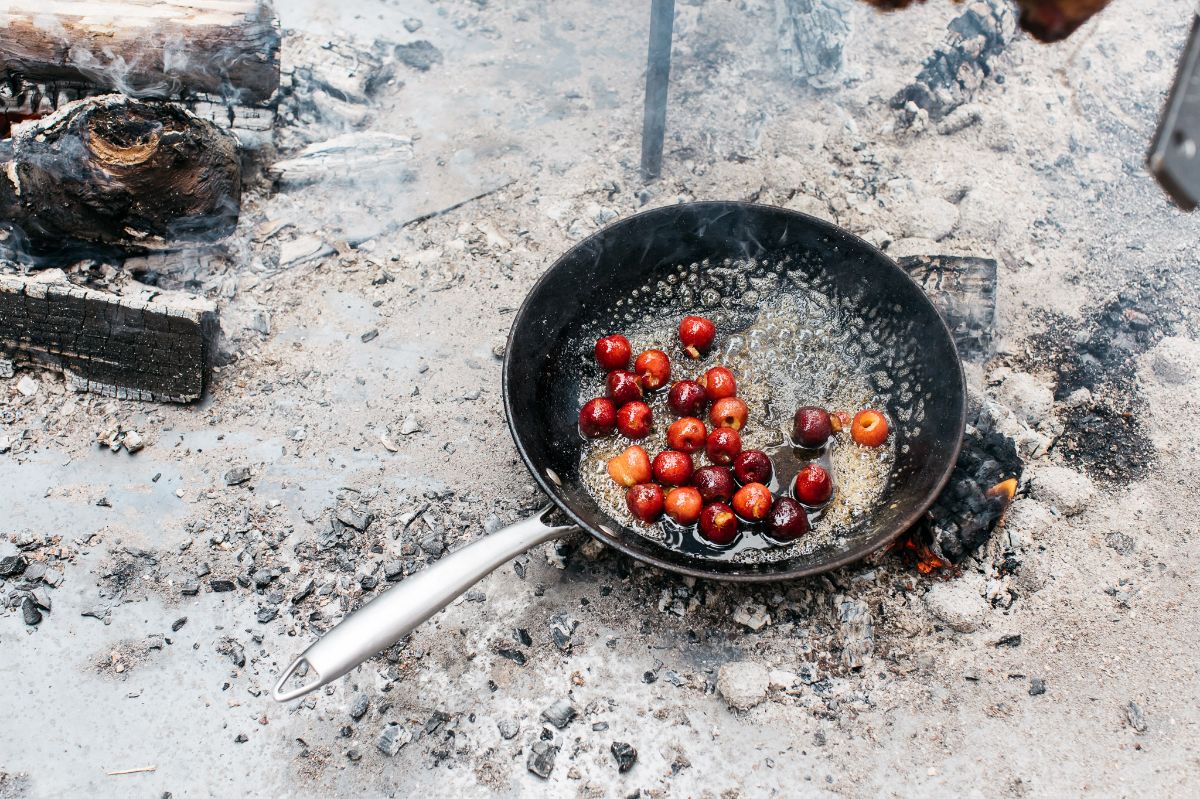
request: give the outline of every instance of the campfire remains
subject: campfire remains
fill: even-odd
[[[208,245],[232,232],[238,220],[242,179],[238,147],[262,144],[272,129],[279,79],[280,30],[271,0],[227,0],[219,4],[190,0],[119,0],[101,5],[67,0],[47,8],[13,0],[0,0],[0,138],[0,166],[0,367],[10,372],[14,363],[31,362],[64,370],[72,387],[113,396],[187,402],[202,396],[219,331],[215,306],[205,298],[163,292],[121,276],[98,286],[89,279],[88,263],[122,264],[127,258],[154,254],[167,261],[181,256],[180,241]],[[67,267],[79,261],[86,268],[29,275],[30,268]]]
[[[25,0],[0,0],[0,137],[6,136],[9,123],[47,115],[72,100],[115,91],[135,97],[178,100],[198,115],[236,131],[246,144],[273,127],[272,101],[279,85],[280,30],[271,0],[224,0],[220,4],[191,0],[116,0],[99,5],[87,0],[63,0],[48,8]]]

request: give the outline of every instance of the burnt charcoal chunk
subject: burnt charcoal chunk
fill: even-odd
[[[210,586],[213,592],[218,593],[230,592],[235,590],[235,584],[232,580],[215,579],[210,581]]]
[[[245,466],[241,466],[227,471],[224,476],[224,481],[228,487],[242,484],[247,482],[251,479],[252,475],[250,468]]]
[[[544,779],[548,778],[553,770],[556,756],[560,748],[540,739],[532,744],[530,754],[527,760],[527,769],[532,773]]]
[[[25,624],[31,626],[36,626],[42,621],[43,615],[31,597],[25,597],[22,601],[21,608],[23,619]]]
[[[497,654],[512,661],[518,665],[525,665],[526,659],[524,653],[519,650],[503,648],[497,650]]]
[[[619,773],[626,773],[633,767],[637,760],[638,754],[636,749],[628,743],[622,742],[612,742],[610,750],[616,760],[618,767]]]
[[[21,575],[26,570],[28,563],[25,557],[21,555],[12,555],[0,559],[0,577],[12,577]]]
[[[1020,646],[1022,642],[1022,638],[1021,634],[1011,634],[1009,635],[1005,635],[998,639],[994,646],[999,647],[1007,647],[1014,648]]]
[[[357,720],[361,719],[366,713],[369,707],[369,697],[365,694],[358,694],[350,710],[350,715],[352,719]]]
[[[562,699],[549,707],[542,711],[542,717],[554,725],[557,729],[563,729],[575,719],[578,712],[568,699]]]

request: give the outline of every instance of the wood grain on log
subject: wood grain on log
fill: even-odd
[[[159,294],[150,299],[123,297],[73,285],[59,275],[43,273],[35,277],[0,275],[0,361],[31,362],[63,370],[73,388],[121,398],[182,402],[196,401],[204,392],[219,330],[215,306],[209,301],[188,295]]]
[[[85,84],[142,97],[173,98],[192,93],[212,94],[242,105],[266,104],[279,86],[280,27],[271,0],[0,0],[0,83],[15,78],[46,85],[59,81]]]
[[[0,152],[0,220],[14,227],[33,252],[45,252],[66,242],[108,245],[142,250],[155,248],[169,239],[210,239],[231,233],[238,217],[241,176],[235,141],[228,133],[172,104],[144,102],[116,95],[73,102],[49,117],[17,126],[15,135]]]

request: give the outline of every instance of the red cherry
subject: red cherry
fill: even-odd
[[[641,401],[632,401],[622,406],[616,413],[616,423],[618,431],[624,436],[630,439],[640,439],[649,435],[652,429],[652,411],[649,405]]]
[[[707,436],[707,431],[703,423],[699,419],[692,417],[687,417],[674,421],[667,430],[667,442],[671,449],[692,454],[704,448]]]
[[[738,482],[744,485],[750,483],[768,483],[771,477],[773,469],[771,460],[764,452],[757,450],[746,450],[737,455],[733,463],[733,470]]]
[[[677,523],[685,526],[697,523],[703,508],[703,501],[700,493],[695,487],[677,487],[671,489],[665,499],[665,511],[668,516]]]
[[[771,509],[773,502],[773,497],[769,489],[764,484],[752,482],[742,487],[734,495],[732,505],[737,514],[748,521],[755,522],[760,521],[765,518]]]
[[[736,395],[736,381],[731,370],[724,367],[713,367],[705,372],[698,382],[703,386],[710,400],[715,401]]]
[[[607,379],[608,396],[619,406],[623,405],[629,402],[642,399],[643,393],[639,378],[632,372],[618,370],[609,373]]]
[[[679,416],[688,417],[698,417],[703,411],[707,401],[705,389],[697,382],[689,380],[681,380],[673,384],[668,394],[667,403],[672,412]]]
[[[632,486],[626,494],[626,505],[635,518],[647,523],[651,523],[657,520],[662,515],[664,508],[664,495],[662,490],[659,486],[652,483],[645,483]]]
[[[591,438],[601,437],[612,433],[617,423],[617,412],[614,404],[609,398],[595,398],[586,403],[581,410],[579,417],[579,427],[584,436]]]
[[[798,409],[794,415],[793,426],[793,439],[801,447],[812,449],[816,449],[824,446],[833,433],[833,428],[830,416],[823,408],[812,406],[806,406]]]
[[[688,484],[693,475],[693,465],[691,457],[683,453],[670,450],[659,453],[654,459],[652,469],[654,479],[661,484],[669,486],[682,486]]]
[[[622,335],[617,334],[603,337],[596,342],[594,350],[597,361],[606,371],[610,371],[627,368],[632,352],[629,341]]]
[[[735,397],[728,397],[715,402],[710,411],[710,421],[714,427],[723,427],[738,430],[742,429],[746,423],[748,416],[748,408],[744,401]]]
[[[809,529],[809,523],[807,513],[803,506],[794,499],[787,497],[777,499],[766,519],[770,535],[780,541],[792,541],[805,534]]]
[[[692,483],[700,493],[704,502],[722,501],[726,502],[730,501],[735,490],[734,482],[727,469],[717,466],[705,466],[695,471],[693,476]]]
[[[709,350],[715,338],[716,332],[716,327],[714,323],[706,318],[695,316],[687,316],[681,322],[679,328],[679,335],[685,351],[692,359],[697,359]]]
[[[670,378],[671,368],[669,358],[666,353],[659,350],[647,350],[638,356],[634,365],[634,371],[640,378],[642,387],[646,390],[656,390],[667,384]]]
[[[700,529],[702,536],[711,542],[718,545],[726,545],[730,543],[736,538],[738,530],[738,520],[732,509],[724,503],[713,503],[704,508],[700,517]]]
[[[832,481],[828,471],[818,464],[808,463],[800,470],[796,477],[793,492],[796,498],[802,503],[809,506],[819,506],[828,501],[832,495],[833,489]]]
[[[714,464],[723,465],[730,465],[741,450],[741,443],[740,436],[736,430],[729,428],[718,428],[710,433],[706,442],[706,452],[709,458]]]

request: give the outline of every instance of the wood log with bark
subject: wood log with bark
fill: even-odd
[[[117,91],[134,97],[181,100],[199,114],[236,130],[253,131],[269,130],[274,116],[269,110],[280,81],[280,27],[271,0],[0,0],[0,138],[7,123],[48,114],[67,102],[87,96]]]
[[[241,174],[234,137],[174,104],[145,102],[115,95],[72,102],[49,117],[17,126],[15,136],[0,148],[0,228],[7,223],[19,239],[18,246],[36,254],[52,254],[70,244],[107,245],[135,251],[155,249],[174,239],[212,239],[231,233],[238,218]]]

